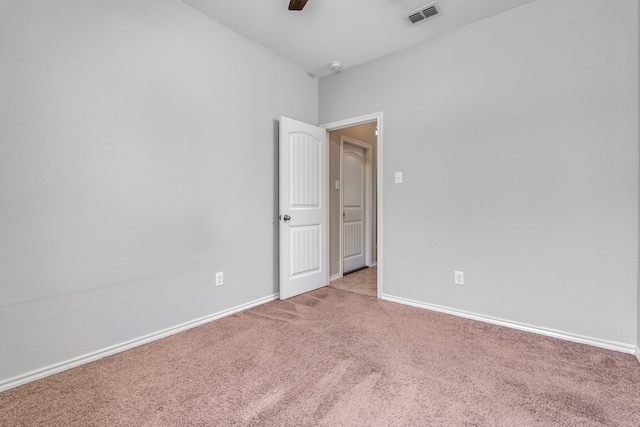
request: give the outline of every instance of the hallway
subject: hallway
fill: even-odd
[[[369,267],[346,275],[339,279],[330,282],[328,286],[338,289],[370,296],[377,297],[377,267]]]

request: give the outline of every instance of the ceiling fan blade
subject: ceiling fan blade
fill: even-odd
[[[288,9],[291,10],[299,11],[303,9],[306,4],[308,0],[290,0],[289,6]]]

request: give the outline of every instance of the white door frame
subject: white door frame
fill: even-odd
[[[372,173],[372,145],[341,135],[340,142],[340,183],[343,183],[343,167],[344,145],[346,143],[361,148],[365,150],[365,219],[364,223],[365,245],[365,266],[369,267],[372,266],[372,217],[371,213],[372,187],[371,183]],[[344,210],[344,198],[343,185],[340,185],[340,213],[339,218],[340,222],[339,239],[339,250],[340,264],[339,273],[341,276],[344,272],[343,245],[344,219],[342,213]]]
[[[376,189],[377,195],[376,199],[377,223],[377,284],[377,297],[382,299],[383,293],[383,268],[384,264],[383,259],[383,185],[382,175],[383,169],[383,112],[377,112],[343,120],[327,123],[320,126],[328,131],[330,131],[372,122],[377,122],[378,133],[377,156],[377,182]],[[327,193],[331,186],[327,183]],[[329,256],[329,249],[327,246],[327,259]]]

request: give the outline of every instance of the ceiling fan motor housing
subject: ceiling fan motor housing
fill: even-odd
[[[308,0],[290,0],[289,6],[288,9],[290,10],[299,11],[303,9],[306,4]]]

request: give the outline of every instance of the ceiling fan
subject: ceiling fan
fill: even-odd
[[[308,0],[290,0],[289,6],[288,9],[290,10],[297,11],[301,11],[304,7],[306,4]]]

